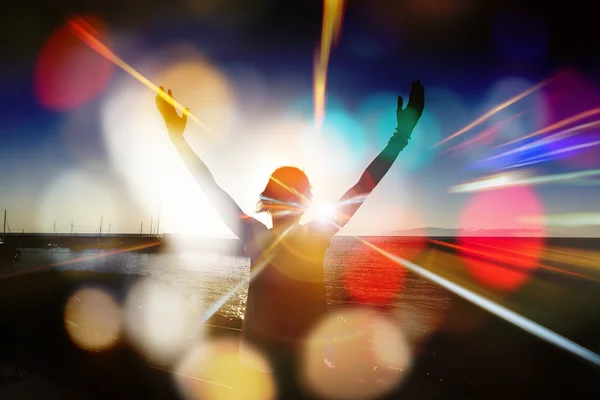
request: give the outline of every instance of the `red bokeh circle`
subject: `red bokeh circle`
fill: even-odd
[[[470,199],[460,218],[460,234],[457,240],[458,252],[474,277],[481,283],[491,288],[505,290],[513,290],[525,283],[537,267],[545,245],[543,222],[543,208],[533,190],[525,186],[515,186],[496,190],[480,192]],[[486,232],[485,236],[480,232]]]
[[[42,106],[55,111],[67,111],[84,105],[98,96],[106,87],[111,77],[114,67],[112,63],[87,44],[81,33],[72,27],[76,24],[102,42],[106,35],[106,28],[102,20],[96,17],[91,16],[85,18],[79,17],[69,20],[51,35],[45,43],[38,57],[34,77],[35,91],[37,99]]]

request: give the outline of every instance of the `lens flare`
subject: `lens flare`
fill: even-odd
[[[453,307],[452,299],[449,293],[440,287],[429,282],[427,280],[416,277],[399,295],[396,303],[393,308],[395,317],[402,328],[407,340],[414,349],[426,342],[428,338],[437,332],[444,324],[447,320],[447,315]],[[438,263],[443,254],[437,254],[433,256],[426,257],[426,259]]]
[[[509,141],[495,147],[493,148],[499,148],[507,146],[534,137],[559,129],[563,128],[571,124],[578,122],[587,118],[590,118],[600,114],[600,106],[577,114],[554,123],[543,128],[537,130],[529,134],[521,136],[517,139]]]
[[[559,74],[558,76],[543,81],[537,84],[517,95],[516,95],[496,106],[453,134],[433,146],[436,147],[461,135],[469,131],[483,123],[501,111],[516,103],[522,99],[543,88],[563,75]]]
[[[82,23],[81,18],[69,19],[68,24],[73,31],[80,40],[107,60],[117,66],[150,89],[166,101],[173,105],[178,111],[183,113],[185,109],[182,105],[164,92],[156,85],[132,67],[119,57],[107,46],[102,42],[86,24]],[[207,132],[211,134],[218,139],[222,139],[216,133],[203,122],[198,119],[194,114],[188,111],[188,118],[192,120],[202,127]]]
[[[144,86],[126,76],[118,78],[118,86],[105,97],[101,108],[103,137],[111,164],[127,185],[134,198],[146,214],[155,215],[161,206],[161,227],[165,232],[211,234],[228,234],[229,230],[222,221],[202,190],[194,181],[193,176],[189,174],[169,139],[165,124],[156,108],[155,101]],[[204,107],[210,104],[210,96],[215,97],[211,107],[206,108],[227,120],[216,126],[224,129],[233,118],[230,88],[219,71],[205,60],[191,55],[176,59],[157,72],[166,83],[174,87],[174,95],[190,102],[192,107]],[[199,84],[204,86],[202,94],[198,94],[193,88]],[[202,157],[210,166],[211,151]],[[187,87],[178,73],[191,80]],[[200,140],[205,149],[209,140]],[[195,147],[193,134],[190,139],[191,146]],[[187,129],[192,132],[195,126],[191,125]],[[211,83],[204,83],[209,78]]]
[[[517,153],[527,151],[571,137],[589,129],[595,128],[600,125],[600,121],[594,121],[577,125],[542,138],[516,148],[488,158],[485,160],[487,161]]]
[[[534,192],[529,187],[512,187],[478,194],[469,201],[461,215],[459,225],[463,230],[457,241],[459,253],[472,273],[480,282],[493,288],[508,290],[514,290],[525,282],[536,267],[542,255],[546,240],[538,235],[544,232],[544,225],[540,223],[523,223],[523,216],[543,216],[543,209]],[[506,232],[505,237],[474,237],[468,232],[473,232],[473,227],[505,228]]]
[[[126,300],[125,309],[127,313],[126,328],[133,345],[146,357],[151,358],[160,363],[169,363],[175,360],[200,334],[200,321],[196,318],[192,320],[187,315],[193,315],[193,307],[175,287],[149,278],[142,278],[130,289]]]
[[[320,51],[316,56],[314,68],[314,81],[313,85],[314,97],[314,109],[315,127],[317,131],[320,131],[324,119],[325,111],[326,81],[330,55],[332,45],[339,39],[345,5],[345,0],[324,0],[322,31]]]
[[[114,184],[103,175],[91,173],[78,169],[66,171],[47,183],[46,191],[42,193],[38,201],[37,210],[38,218],[34,222],[34,232],[53,232],[55,227],[57,233],[69,233],[72,228],[69,223],[74,220],[78,233],[92,233],[98,229],[97,225],[100,217],[104,215],[105,221],[123,221],[124,216],[119,213],[119,196]],[[53,221],[57,222],[54,227]]]
[[[324,223],[328,221],[335,220],[336,210],[335,206],[327,202],[321,202],[316,205],[316,215],[315,217],[317,221]]]
[[[182,52],[182,54],[174,54],[172,60],[163,70],[156,74],[155,81],[160,83],[165,89],[171,89],[176,100],[194,112],[197,118],[217,132],[221,139],[225,140],[230,132],[237,118],[236,98],[233,87],[227,77],[217,66],[197,52],[190,51]],[[198,138],[202,133],[193,123],[187,129],[188,136],[195,127],[199,132]],[[205,148],[207,143],[203,142]]]
[[[326,317],[310,334],[303,351],[301,371],[301,383],[310,391],[321,397],[336,399],[369,399],[378,398],[397,387],[410,369],[412,358],[409,347],[402,332],[397,325],[386,317],[368,309],[350,309],[340,311]]]
[[[98,288],[83,288],[78,290],[70,297],[65,306],[64,321],[66,332],[75,345],[90,351],[103,351],[111,348],[118,342],[122,327],[122,316],[119,304],[111,295]]]
[[[214,341],[197,345],[189,351],[180,362],[174,375],[175,380],[185,399],[199,399],[214,400],[229,399],[252,400],[267,400],[274,399],[276,394],[276,387],[271,375],[260,371],[270,369],[267,360],[258,352],[249,347],[245,346],[244,351],[244,360],[249,366],[240,363],[236,344],[226,339]]]
[[[590,170],[539,176],[532,176],[526,171],[516,171],[512,173],[503,173],[486,177],[478,180],[453,186],[448,190],[452,193],[460,193],[477,192],[515,186],[520,186],[540,184],[560,182],[580,179],[600,175],[600,169]]]
[[[556,150],[551,151],[531,157],[525,159],[521,162],[517,164],[514,164],[502,169],[517,168],[527,166],[544,162],[549,161],[555,159],[559,156],[568,157],[568,156],[572,157],[581,154],[581,150],[590,149],[594,147],[598,147],[600,144],[600,140],[590,142],[582,143],[575,145],[563,147]]]
[[[600,355],[584,347],[513,311],[454,282],[407,260],[380,249],[368,242],[358,237],[354,238],[363,243],[367,246],[379,251],[391,260],[398,263],[413,272],[435,283],[481,308],[530,333],[541,339],[585,360],[597,366],[600,366]]]
[[[543,216],[544,221],[549,225],[553,226],[568,227],[597,226],[600,226],[600,213],[594,212],[579,212],[575,213],[571,213],[550,215]],[[523,222],[532,223],[530,222],[539,223],[540,219],[539,217],[531,216],[524,216],[522,219]]]
[[[37,99],[43,106],[56,111],[66,111],[80,107],[96,98],[106,87],[112,75],[114,67],[112,63],[95,52],[78,39],[77,32],[73,28],[74,23],[101,38],[107,34],[103,21],[95,17],[78,17],[67,22],[60,29],[53,33],[44,45],[38,57],[34,78]]]

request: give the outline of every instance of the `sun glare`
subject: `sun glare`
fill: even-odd
[[[154,95],[144,87],[125,77],[122,84],[108,96],[103,108],[103,121],[105,138],[113,163],[117,170],[125,179],[130,189],[148,217],[148,221],[143,221],[143,232],[148,232],[150,223],[149,218],[153,215],[156,223],[160,209],[160,224],[161,232],[191,233],[213,235],[225,235],[229,232],[201,189],[187,171],[169,140],[166,130],[154,103]],[[180,87],[179,97],[190,100],[190,92],[197,89],[198,82],[193,81],[188,90],[182,90],[183,86],[172,77],[170,81],[166,76],[164,84],[168,87]],[[210,157],[210,152],[205,150],[203,156]]]
[[[326,202],[320,202],[316,204],[316,214],[315,218],[319,221],[326,222],[331,221],[335,215],[336,211],[334,206],[330,203]]]

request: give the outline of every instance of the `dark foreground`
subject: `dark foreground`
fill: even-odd
[[[125,343],[104,353],[89,353],[74,346],[65,332],[63,318],[64,304],[75,288],[88,283],[105,286],[122,298],[137,277],[74,271],[45,271],[0,279],[0,365],[20,368],[30,375],[19,378],[5,368],[0,386],[0,399],[135,398],[181,398],[170,373],[150,367]],[[550,345],[453,295],[453,306],[444,325],[420,347],[410,373],[396,391],[387,397],[391,399],[580,399],[595,398],[600,389],[600,370],[586,362]],[[600,319],[596,315],[582,314],[580,328],[569,330],[569,339],[600,353]],[[598,284],[576,283],[581,290],[596,292]],[[240,321],[213,320],[214,325],[240,326]],[[236,331],[216,329],[214,335],[236,335]],[[471,329],[456,329],[467,326]]]

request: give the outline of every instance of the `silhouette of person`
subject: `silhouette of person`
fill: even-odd
[[[424,89],[419,80],[412,83],[408,106],[403,110],[403,98],[398,96],[397,129],[383,150],[366,169],[356,184],[341,197],[331,224],[309,223],[300,225],[300,218],[311,202],[311,186],[305,173],[298,168],[287,166],[276,169],[272,174],[258,201],[256,212],[268,212],[273,220],[271,229],[243,212],[235,202],[217,183],[208,168],[187,143],[183,135],[187,122],[188,108],[180,117],[173,105],[160,96],[156,96],[156,104],[165,121],[171,140],[189,170],[231,231],[242,241],[251,260],[251,276],[243,325],[240,356],[247,344],[267,357],[278,378],[278,391],[295,393],[300,386],[293,379],[299,379],[297,363],[303,340],[312,328],[324,315],[327,309],[324,273],[324,257],[333,237],[359,209],[367,195],[374,189],[388,171],[399,154],[406,146],[424,108]],[[167,95],[172,98],[170,89]]]

